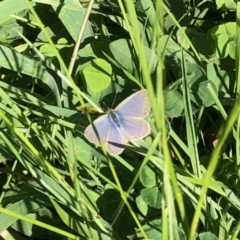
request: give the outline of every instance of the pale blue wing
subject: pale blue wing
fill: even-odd
[[[136,117],[143,118],[147,116],[149,114],[151,107],[150,101],[146,90],[145,89],[143,90],[137,91],[137,92],[131,95],[123,101],[117,106],[115,110],[120,116],[121,117]]]
[[[104,115],[95,120],[93,123],[97,131],[99,136],[105,145],[108,152],[112,155],[121,154],[124,149],[128,141],[126,137],[125,136],[121,134],[121,129],[115,124],[110,120],[108,115]],[[92,125],[91,123],[84,131],[84,135],[89,141],[97,146],[101,146],[99,141]]]
[[[149,123],[145,120],[141,118],[129,117],[125,117],[121,119],[121,126],[123,130],[125,136],[126,136],[128,140],[139,140],[143,138],[149,134],[150,132],[150,127]]]
[[[124,149],[126,144],[128,143],[128,139],[126,137],[123,133],[121,128],[117,127],[117,125],[112,124],[111,128],[109,132],[108,139],[106,144],[106,148],[108,152],[112,155],[122,154],[120,153],[122,153]]]
[[[151,105],[146,90],[141,90],[133,94],[118,105],[115,111],[108,113],[111,115],[105,115],[96,119],[93,123],[97,131],[99,136],[104,143],[108,152],[113,155],[120,154],[124,149],[129,140],[139,140],[143,138],[148,135],[150,131],[150,127],[148,122],[142,119],[147,116],[150,111]],[[92,125],[89,125],[85,130],[84,134],[87,139],[92,143],[98,146],[100,145],[99,141]]]
[[[107,142],[110,128],[111,124],[110,120],[108,116],[109,115],[103,115],[95,120],[93,123],[97,131],[99,136],[103,142]],[[100,146],[100,144],[96,134],[92,125],[91,123],[85,130],[84,133],[84,135],[89,141],[97,146]]]

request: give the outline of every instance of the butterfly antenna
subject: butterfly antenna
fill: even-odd
[[[120,92],[117,90],[116,94],[113,100],[111,108],[113,108],[115,102],[117,97],[117,94]]]

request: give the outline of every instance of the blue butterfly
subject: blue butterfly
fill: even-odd
[[[146,90],[141,90],[136,92],[127,98],[118,105],[115,109],[111,109],[104,115],[96,119],[93,124],[97,131],[100,138],[105,145],[108,152],[112,155],[117,155],[122,153],[126,145],[129,141],[142,139],[150,133],[150,126],[148,122],[144,118],[149,114],[151,107],[150,101]],[[100,143],[91,123],[85,130],[84,133],[85,136],[89,141],[97,146],[100,146]]]

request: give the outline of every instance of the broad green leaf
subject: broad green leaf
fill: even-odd
[[[218,64],[210,63],[208,64],[207,65],[207,78],[213,82],[217,88],[218,93],[220,91],[227,93],[231,91],[230,86],[230,80],[228,74],[225,70],[222,70]]]
[[[17,23],[11,23],[7,24],[7,23],[0,27],[0,42],[7,43],[9,44],[15,40],[19,39],[20,37],[18,33],[19,32],[23,33],[24,30],[22,26],[21,26]]]
[[[209,58],[209,56],[213,56],[214,54],[214,43],[212,37],[207,34],[198,32],[198,33],[193,36],[192,41],[193,44],[196,49],[197,52],[207,58]]]
[[[160,37],[157,47],[157,52],[162,53],[163,53],[168,56],[169,56],[181,50],[181,48],[169,35],[165,35],[161,37]]]
[[[41,53],[42,53],[46,56],[50,56],[51,57],[55,56],[55,51],[54,53],[52,46],[48,43],[43,44],[42,47],[41,45],[39,49]]]
[[[35,226],[31,223],[26,221],[19,220],[15,222],[14,222],[11,227],[16,231],[17,231],[29,237],[33,235],[33,226]],[[37,214],[35,213],[31,213],[26,216],[35,220],[37,220]],[[40,236],[43,237],[43,235]]]
[[[215,2],[218,9],[222,8],[224,10],[228,9],[230,11],[236,11],[237,3],[233,0],[216,0],[216,2]]]
[[[172,117],[178,117],[182,115],[184,107],[183,97],[182,96],[179,92],[179,91],[172,89],[172,90],[165,92],[165,109],[167,116]]]
[[[60,0],[58,0],[54,2],[50,2],[50,3],[55,11],[59,18],[62,22],[69,33],[74,40],[75,41],[77,41],[78,35],[84,19],[86,9],[82,7],[81,6],[79,2],[75,0],[65,0],[64,3]],[[91,25],[89,21],[87,21],[87,23],[86,27],[84,31],[83,38],[80,40],[83,41],[87,38],[94,37]]]
[[[11,14],[15,14],[21,12],[23,10],[28,9],[27,5],[25,0],[9,0],[5,1],[1,1],[0,3],[1,15],[1,19],[3,18],[8,18]],[[35,6],[35,3],[29,1],[30,5]],[[1,23],[1,20],[0,21]]]
[[[91,164],[92,157],[91,152],[92,147],[91,147],[87,144],[79,137],[78,137],[74,139],[74,148],[75,154],[78,160],[82,160],[87,163]]]
[[[120,39],[111,43],[109,47],[110,47],[111,52],[115,59],[125,70],[129,71],[133,75],[137,74],[137,69],[139,69],[138,61],[136,58],[136,54],[131,41],[126,39]],[[155,70],[158,60],[158,56],[149,48],[145,46],[144,47],[145,52],[146,56],[146,59],[147,63],[151,64],[151,66],[149,66],[150,73],[151,73]]]
[[[142,190],[141,191],[141,196],[144,201],[150,206],[154,208],[160,209],[161,207],[161,201],[162,195],[160,191],[159,187],[154,187],[150,188],[146,188]]]
[[[182,48],[186,49],[186,50],[190,48],[189,40],[187,39],[186,39],[185,35],[183,35],[182,31],[179,29],[177,32],[177,37],[176,35],[178,43]],[[183,32],[185,32],[187,28],[185,27],[184,27],[181,29],[185,31]]]
[[[111,82],[111,78],[112,70],[111,65],[106,62],[105,60],[101,59],[93,59],[95,60],[91,61],[89,65],[85,67],[82,71],[82,73],[84,77],[88,88],[93,92],[100,92],[107,88],[110,84]]]
[[[236,49],[235,50],[236,45],[234,41],[230,41],[229,44],[229,56],[233,59],[235,59]]]
[[[151,240],[161,240],[162,238],[162,223],[160,219],[156,219],[148,222],[143,226],[143,229],[146,234],[148,238],[146,239]],[[140,239],[144,239],[142,235],[140,230],[138,229],[137,228],[136,234],[139,240]]]
[[[13,223],[11,227],[16,231],[29,237],[33,238],[37,238],[40,236],[44,239],[54,239],[59,238],[58,234],[54,232],[33,224],[32,222],[28,222],[23,220],[18,220],[17,222]],[[26,216],[35,220],[42,221],[46,224],[60,228],[63,230],[68,230],[66,226],[64,226],[61,220],[57,216],[53,215],[53,212],[48,209],[44,207],[37,210],[35,213],[29,214]]]
[[[235,49],[234,45],[233,45],[229,43],[234,42],[236,31],[236,23],[234,22],[230,22],[226,23],[218,25],[210,30],[210,33],[215,42],[215,48],[216,56],[220,58],[221,59],[226,58],[229,54],[231,52],[231,57],[233,57],[235,58],[232,53],[235,50],[231,49],[234,48]]]
[[[211,85],[214,90],[216,94],[217,95],[218,95],[216,86],[212,82],[208,80],[208,81],[201,82],[199,85],[198,91],[198,95],[201,99],[202,100],[202,104],[206,107],[208,107],[214,104],[215,102],[210,93],[207,87],[209,83],[210,85],[211,83]]]
[[[44,206],[49,202],[47,197],[46,197],[33,189],[31,189],[25,185],[21,185],[23,186],[20,186],[21,190],[23,191],[22,194],[25,193],[25,197],[18,201],[16,201],[12,204],[10,204],[5,208],[12,211],[16,213],[16,217],[11,216],[3,213],[0,213],[0,232],[1,230],[6,229],[18,220],[18,214],[25,216],[36,211],[40,208]],[[20,197],[20,195],[16,195],[16,196]],[[8,197],[10,200],[10,195]],[[18,192],[19,190],[15,191]]]
[[[157,185],[157,176],[154,170],[147,165],[145,165],[141,173],[140,174],[140,180],[144,187],[149,188],[150,188]]]
[[[202,232],[204,233],[200,233],[197,237],[196,240],[218,240],[219,238],[212,233],[210,232]]]
[[[46,26],[44,29],[46,33],[47,33],[49,37],[53,39],[55,43],[55,40],[59,41],[59,39],[67,39],[71,36],[69,36],[67,30],[64,28],[63,27],[62,23],[58,21],[54,22],[49,26]],[[41,30],[37,37],[37,41],[47,43],[47,37],[46,37],[44,32],[42,31]]]
[[[136,199],[136,204],[140,212],[145,216],[147,215],[148,207],[148,206],[144,200],[142,198],[140,194]]]

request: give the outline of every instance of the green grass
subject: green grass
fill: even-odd
[[[239,9],[235,2],[226,2],[177,1],[166,5],[161,0],[113,1],[51,1],[5,0],[0,3],[0,63],[1,69],[0,92],[0,182],[2,190],[0,196],[0,231],[2,239],[109,239],[189,239],[240,239],[239,215],[240,211],[239,170],[239,137],[240,87],[238,74],[239,66]],[[152,108],[147,120],[151,127],[151,134],[142,140],[129,143],[121,155],[110,156],[103,145],[97,148],[84,137],[85,128],[108,109],[114,107],[140,88],[147,89]]]

